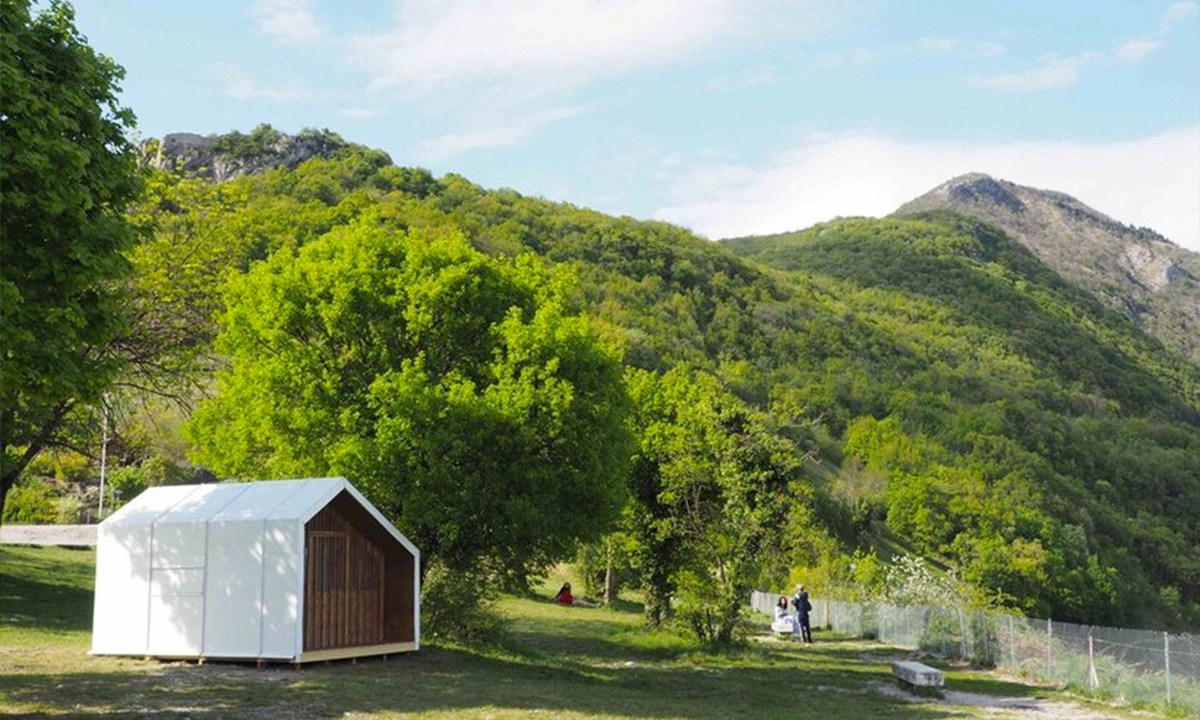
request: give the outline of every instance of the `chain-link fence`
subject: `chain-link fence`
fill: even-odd
[[[1200,638],[1190,634],[1174,635],[1162,632],[1080,625],[955,608],[844,602],[820,598],[813,601],[812,624],[846,635],[877,639],[886,644],[995,667],[1033,680],[1061,685],[1097,696],[1200,713]],[[780,594],[753,592],[750,605],[759,611],[771,616]]]

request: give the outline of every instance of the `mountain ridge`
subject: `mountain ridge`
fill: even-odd
[[[981,173],[968,173],[951,179],[899,207],[891,216],[904,217],[932,210],[947,210],[980,219],[1005,231],[1070,282],[1084,288],[1187,359],[1200,365],[1200,254],[1182,248],[1152,229],[1124,224],[1065,193],[1025,186]]]
[[[222,182],[248,175],[257,175],[275,169],[293,169],[314,158],[325,159],[352,147],[365,148],[345,141],[341,136],[328,130],[305,129],[293,135],[278,131],[268,124],[262,124],[246,135],[237,131],[227,133],[202,135],[188,132],[167,133],[161,138],[146,139],[139,146],[142,164],[160,170]]]

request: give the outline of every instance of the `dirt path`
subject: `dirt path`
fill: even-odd
[[[877,684],[874,689],[881,694],[908,702],[935,704],[942,707],[958,707],[983,709],[985,717],[1001,720],[1117,720],[1123,716],[1111,714],[1073,702],[1032,698],[1008,697],[961,691],[945,691],[942,699],[916,696],[892,685]]]

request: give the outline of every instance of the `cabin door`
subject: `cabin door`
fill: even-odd
[[[331,507],[327,507],[306,525],[306,563],[304,619],[304,651],[382,644],[384,640],[384,560],[382,552]]]

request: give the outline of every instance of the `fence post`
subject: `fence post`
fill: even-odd
[[[983,651],[984,663],[990,663],[995,662],[990,653],[990,647],[989,638],[991,626],[991,617],[986,613],[980,612],[976,614],[976,618],[982,618],[983,638],[984,647]]]
[[[1099,685],[1094,658],[1094,643],[1092,634],[1089,629],[1088,642],[1088,666],[1087,687],[1091,690],[1097,690]]]
[[[1170,658],[1169,635],[1166,631],[1163,632],[1164,646],[1164,660],[1166,684],[1166,704],[1168,708],[1171,706],[1171,691],[1170,668]]]
[[[959,657],[963,659],[967,659],[968,652],[967,643],[967,632],[964,613],[960,606],[957,613],[959,622],[960,637],[959,638]]]
[[[828,598],[825,598],[823,605],[823,621],[822,626],[827,630],[832,629],[830,628],[829,613],[829,604],[830,602]]]
[[[1013,672],[1016,672],[1018,667],[1015,658],[1015,653],[1016,639],[1014,627],[1015,623],[1012,615],[1008,615],[1009,635],[1010,661],[1010,666]]]
[[[1053,659],[1052,644],[1053,636],[1052,621],[1048,618],[1046,622],[1047,626],[1047,681],[1053,682]]]

